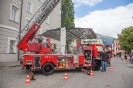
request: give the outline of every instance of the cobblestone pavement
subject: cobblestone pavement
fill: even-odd
[[[94,75],[95,76],[89,76],[84,73],[80,71],[68,71],[68,75],[69,79],[66,81],[63,80],[65,71],[57,71],[53,74],[49,76],[42,75],[41,73],[35,73],[35,81],[31,81],[31,84],[25,84],[26,76],[27,71],[23,69],[22,70],[20,66],[14,67],[1,67],[0,70],[0,88],[133,88],[133,68],[129,67],[130,66],[133,64],[128,64],[122,63],[120,59],[112,59],[112,64],[114,72],[110,72],[109,69],[111,68],[107,67],[107,72],[95,71],[93,71]]]
[[[20,64],[21,66],[20,61],[15,61],[17,62],[0,62],[0,67],[10,67],[8,66],[13,67],[20,66]]]

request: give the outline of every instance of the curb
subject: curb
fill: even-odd
[[[7,68],[18,67],[22,65],[15,65],[13,66],[0,66],[0,68]]]

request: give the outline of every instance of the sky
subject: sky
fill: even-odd
[[[130,26],[133,26],[133,0],[72,0],[74,4],[75,20],[75,27],[88,28],[92,28],[94,32],[100,34],[110,36],[116,38],[117,38],[117,34],[120,34],[122,30],[122,29],[126,28]]]

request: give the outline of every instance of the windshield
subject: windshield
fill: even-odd
[[[101,46],[97,46],[97,48],[99,52],[103,51],[103,47]]]

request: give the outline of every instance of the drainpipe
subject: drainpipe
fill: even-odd
[[[23,4],[23,0],[21,0],[21,5],[20,18],[20,23],[19,32],[19,36],[18,41],[20,41],[20,40],[21,34],[20,36],[21,31],[22,21],[22,16]],[[18,50],[18,62],[19,60],[20,54],[20,50]]]

